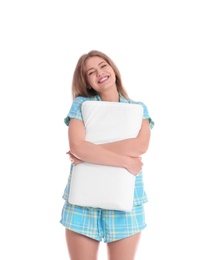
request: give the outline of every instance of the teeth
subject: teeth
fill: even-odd
[[[106,80],[108,77],[105,77],[103,78],[99,81],[100,83]]]

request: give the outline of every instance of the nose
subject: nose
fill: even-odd
[[[98,77],[102,75],[102,73],[101,69],[97,69],[96,72],[96,76]]]

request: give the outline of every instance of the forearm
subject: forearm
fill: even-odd
[[[77,153],[80,154],[82,160],[84,161],[88,161],[87,156],[87,148],[89,151],[93,151],[95,156],[97,155],[96,153],[97,151],[98,155],[99,156],[94,158],[96,159],[100,159],[102,158],[102,154],[99,154],[102,150],[103,155],[104,154],[106,153],[111,157],[107,157],[109,158],[113,157],[114,160],[115,156],[121,155],[131,157],[138,157],[142,155],[147,151],[148,147],[148,141],[144,141],[142,140],[137,137],[135,138],[131,138],[118,141],[114,142],[106,143],[93,146],[94,144],[89,142],[85,142],[88,144]],[[105,156],[103,156],[104,161],[105,160]],[[83,157],[87,159],[87,160],[84,160]],[[103,150],[99,148],[103,148],[105,150]],[[90,154],[88,154],[89,156],[90,158]]]
[[[146,152],[148,148],[149,144],[150,136],[150,129],[148,120],[143,120],[142,126],[136,138],[130,138],[114,142],[110,143],[101,144],[100,146],[110,151],[124,155],[130,156],[132,157],[136,157],[140,156]]]
[[[121,167],[127,168],[128,164],[129,158],[127,155],[118,153],[115,151],[110,150],[103,147],[87,141],[82,141],[80,142],[75,142],[70,144],[70,150],[72,154],[79,158],[83,161],[91,163],[105,165]]]
[[[141,143],[137,138],[128,138],[130,139],[126,139],[119,141],[109,143],[101,144],[99,145],[102,147],[110,151],[124,155],[133,157],[137,157],[140,156],[145,153],[147,149],[146,144]]]
[[[85,128],[81,120],[73,119],[70,122],[68,132],[70,151],[74,156],[82,161],[90,163],[104,165],[109,166],[113,166],[125,168],[131,173],[135,175],[141,170],[142,164],[141,160],[137,157],[133,157],[123,154],[114,152],[116,151],[111,151],[99,145],[89,142],[85,140]]]

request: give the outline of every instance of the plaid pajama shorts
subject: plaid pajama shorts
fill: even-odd
[[[131,236],[141,231],[146,227],[144,211],[144,208],[143,204],[136,206],[134,206],[131,212],[126,212],[114,210],[108,210],[93,208],[81,207],[74,205],[72,205],[65,201],[62,211],[60,223],[68,229],[96,240],[101,241],[103,240],[106,243],[112,242],[121,239]]]

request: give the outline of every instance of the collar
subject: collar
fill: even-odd
[[[120,94],[119,95],[119,102],[122,103],[128,103],[128,100],[125,98]],[[100,96],[98,95],[96,95],[95,98],[96,100],[101,101],[102,101]]]

